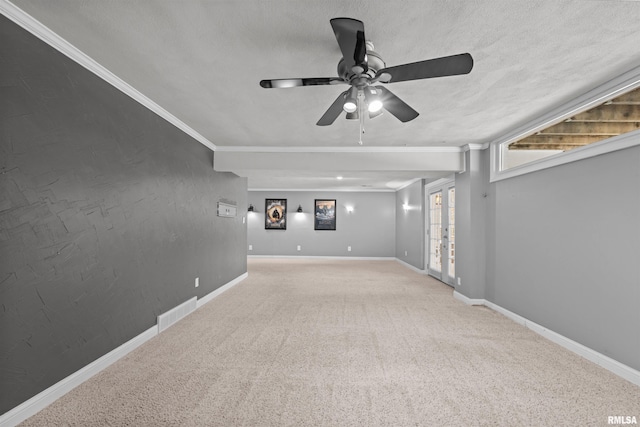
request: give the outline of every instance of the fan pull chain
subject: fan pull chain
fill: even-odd
[[[362,107],[363,105],[362,99],[360,95],[360,93],[358,97],[359,123],[360,127],[358,144],[363,146],[362,136],[365,132],[364,127],[364,112]]]

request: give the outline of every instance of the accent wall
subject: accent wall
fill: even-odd
[[[247,206],[246,179],[213,170],[213,152],[87,70],[2,16],[0,18],[0,415],[13,408],[152,327],[157,316],[195,296],[202,297],[247,272],[245,211],[235,218],[216,217],[218,200]],[[193,285],[197,276],[200,287]]]

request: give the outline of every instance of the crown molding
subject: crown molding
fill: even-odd
[[[37,20],[9,1],[5,0],[0,0],[0,13],[21,27],[74,61],[121,91],[181,130],[214,152],[218,148],[213,143],[166,110],[121,79]]]
[[[395,191],[399,191],[410,186],[419,181],[421,181],[424,179],[422,178],[417,178],[410,180],[395,189]]]
[[[468,144],[463,147],[462,147],[464,152],[476,150],[482,150],[486,149],[490,147],[490,142],[485,142],[487,143],[472,143]]]

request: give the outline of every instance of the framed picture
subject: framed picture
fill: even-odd
[[[336,200],[332,199],[328,200],[324,199],[315,199],[314,220],[314,230],[336,230]]]
[[[286,213],[287,199],[265,199],[265,229],[286,230]]]

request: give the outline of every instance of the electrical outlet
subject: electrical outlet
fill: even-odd
[[[253,246],[251,245],[250,244],[248,248],[250,252],[252,249],[253,251]]]
[[[199,287],[199,277],[196,277],[195,280],[195,286],[196,288]]]
[[[405,256],[408,256],[408,251],[405,250]]]
[[[297,251],[301,251],[301,245],[297,245]]]
[[[352,250],[350,245],[349,247],[348,245],[347,250],[350,252]]]
[[[462,285],[461,284],[461,278],[459,277],[458,276],[457,281],[458,286]]]

